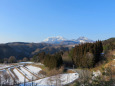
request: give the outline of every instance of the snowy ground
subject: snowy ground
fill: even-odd
[[[0,76],[0,83],[3,84],[7,84],[12,85],[13,81],[13,80],[10,76],[7,70],[3,69],[5,70],[1,70],[0,73],[1,71]]]
[[[12,68],[8,68],[8,70],[12,77],[15,78],[14,74],[12,73],[10,69]]]
[[[11,67],[9,66],[13,66],[11,65],[0,64],[0,70],[6,68]]]
[[[26,66],[30,71],[31,69],[31,72],[38,74],[40,70],[41,72],[42,69],[38,67],[36,67],[29,65],[30,66]]]
[[[63,85],[65,85],[71,83],[77,79],[79,78],[79,74],[77,73],[69,73],[67,74],[61,74],[54,76],[49,77],[38,80],[34,81],[33,84],[35,85],[39,86],[37,85],[42,86],[55,85],[60,85],[58,86]],[[28,85],[26,86],[32,85],[32,82],[29,82],[25,84]],[[24,86],[24,84],[20,84],[20,86]]]
[[[19,80],[19,82],[22,82],[20,83],[24,82],[24,78],[25,80],[24,76],[17,70],[15,69],[13,70],[14,72],[17,76]],[[27,80],[26,79],[26,81],[27,81]]]
[[[34,62],[18,62],[21,64],[32,64]]]
[[[34,79],[36,79],[36,77],[25,69],[26,68],[20,67],[21,70],[27,75],[30,80],[33,78]]]
[[[12,65],[8,65],[0,64],[0,69],[1,67],[0,71],[0,75],[2,78],[2,83],[5,83],[6,82],[4,78],[4,75],[6,78],[5,74],[7,74],[11,77],[9,78],[12,82],[13,80],[11,79],[15,79],[18,83],[23,83],[25,78],[25,80],[27,81],[25,82],[30,81],[33,79],[33,80],[37,80],[39,78],[37,77],[36,77],[40,70],[41,70],[43,69],[33,66],[29,65],[31,66],[23,67],[25,66],[18,64],[20,65],[13,65],[15,66]],[[12,72],[11,70],[12,68]]]
[[[9,83],[11,86],[14,82],[15,79],[17,83],[24,83],[24,81],[28,83],[26,83],[27,86],[32,84],[31,80],[32,81],[33,79],[33,83],[35,86],[35,84],[43,86],[44,85],[54,85],[58,84],[65,85],[71,83],[75,80],[79,78],[79,74],[77,73],[75,73],[61,74],[53,76],[44,78],[39,76],[42,74],[38,74],[42,69],[38,67],[32,66],[33,65],[24,66],[19,64],[17,65],[12,66],[14,65],[5,65],[5,67],[2,66],[4,65],[0,65],[1,67],[0,73],[1,79],[1,83]],[[8,74],[9,78],[10,76],[9,80],[11,81],[6,81],[5,77],[7,76],[4,74]],[[20,86],[24,86],[24,84],[20,84]]]

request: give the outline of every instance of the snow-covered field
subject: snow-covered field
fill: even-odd
[[[42,69],[38,67],[36,67],[29,65],[30,66],[26,66],[30,71],[31,69],[31,72],[38,74],[40,70],[41,72]]]
[[[42,86],[55,85],[60,85],[58,86],[62,85],[60,86],[65,85],[71,83],[77,79],[79,78],[79,74],[77,73],[70,73],[66,74],[61,74],[54,76],[49,77],[38,80],[34,81],[33,84],[38,86]],[[28,86],[32,84],[32,83],[33,82],[29,82],[25,84]],[[24,84],[20,84],[20,86],[24,86]]]
[[[36,77],[25,69],[26,68],[20,67],[21,70],[27,75],[30,80],[33,78],[34,79],[36,79]]]
[[[13,70],[17,77],[18,77],[19,81],[20,82],[24,82],[24,76],[17,70],[15,69]]]
[[[8,68],[8,70],[12,77],[15,78],[14,74],[11,72],[10,68]]]
[[[25,65],[20,65],[21,64],[17,65],[14,66],[12,64],[11,66],[9,65],[5,65],[5,66],[4,68],[2,64],[1,66],[0,75],[2,79],[1,78],[1,83],[9,83],[11,86],[14,82],[15,80],[17,84],[18,83],[23,83],[19,85],[22,86],[24,86],[23,82],[25,81],[27,86],[31,84],[32,84],[31,80],[32,81],[33,79],[33,83],[33,84],[42,85],[54,85],[58,84],[65,85],[70,83],[79,78],[79,74],[77,73],[75,73],[61,74],[53,76],[44,78],[39,76],[42,74],[37,74],[42,70],[41,68],[30,65],[24,66]],[[4,78],[7,78],[9,80],[11,81],[8,81]],[[7,74],[9,75],[4,75]],[[10,77],[7,77],[8,76]]]

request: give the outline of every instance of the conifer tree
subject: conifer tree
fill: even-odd
[[[97,41],[94,43],[90,43],[80,44],[74,47],[76,48],[72,49],[72,51],[70,51],[70,56],[72,59],[74,63],[77,67],[89,67],[87,68],[93,67],[96,63],[100,61],[101,55],[101,54],[103,50],[102,42],[98,40],[99,41]]]

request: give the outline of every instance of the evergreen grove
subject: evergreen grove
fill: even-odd
[[[74,46],[76,47],[72,49],[69,54],[72,59],[73,62],[77,67],[88,68],[94,67],[96,63],[98,63],[101,59],[101,54],[103,50],[102,42],[101,41],[97,41],[94,43],[90,43],[80,44],[76,46]]]

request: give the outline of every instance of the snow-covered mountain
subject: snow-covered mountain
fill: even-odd
[[[89,42],[87,43],[92,42],[94,41],[85,37],[79,37],[76,41],[80,43],[84,43]]]
[[[66,40],[66,39],[60,36],[56,36],[58,37],[49,37],[42,42],[48,43],[57,44],[59,44],[61,42]]]
[[[76,44],[84,43],[89,42],[87,43],[92,42],[94,41],[92,40],[91,40],[85,37],[79,37],[78,39],[68,40],[60,36],[56,36],[58,37],[49,37],[42,42],[54,44],[67,44],[65,45]]]

